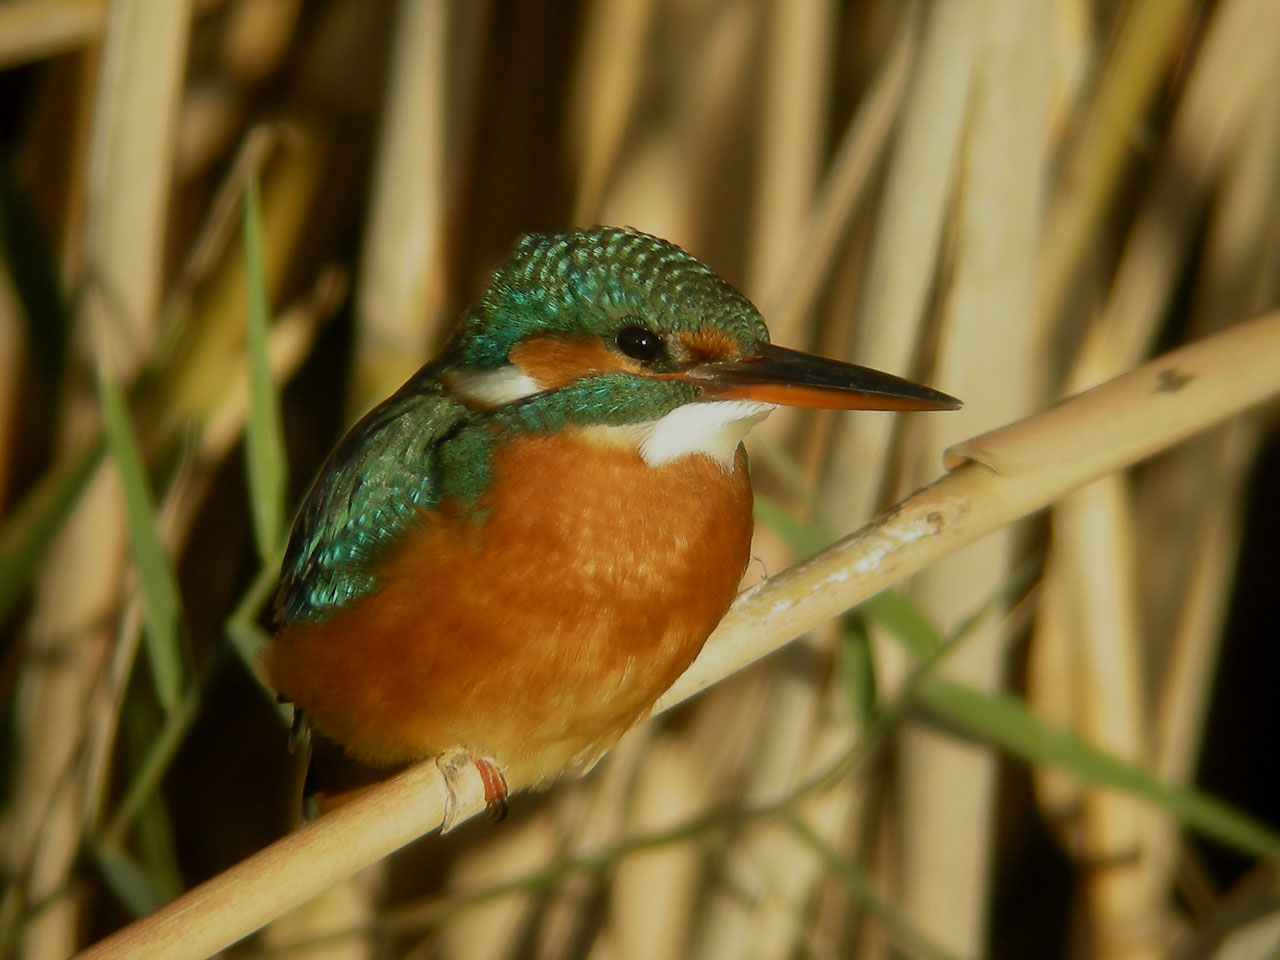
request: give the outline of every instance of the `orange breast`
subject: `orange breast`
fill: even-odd
[[[287,626],[265,655],[271,683],[301,707],[318,728],[363,760],[387,764],[457,749],[496,761],[514,788],[543,784],[567,769],[587,767],[651,708],[654,701],[691,662],[728,607],[748,560],[752,526],[750,485],[742,455],[731,475],[702,455],[651,468],[635,452],[568,431],[516,440],[495,453],[493,492],[482,498],[483,523],[462,520],[448,507],[429,513],[381,571],[384,586],[323,624]]]

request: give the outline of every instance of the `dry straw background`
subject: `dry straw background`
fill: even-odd
[[[1280,709],[1273,691],[1280,659],[1280,452],[1275,421],[1280,359],[1280,0],[582,0],[560,3],[473,0],[6,0],[0,7],[0,620],[3,624],[0,956],[201,956],[236,942],[232,956],[498,958],[1263,957],[1280,948]],[[469,822],[383,858],[440,822],[435,771],[420,767],[297,833],[285,718],[250,672],[292,507],[340,431],[425,359],[519,233],[601,223],[630,224],[682,243],[756,300],[778,341],[921,378],[967,401],[958,415],[775,415],[751,441],[760,520],[748,592],[657,719],[632,733],[589,778],[516,800],[508,823]]]

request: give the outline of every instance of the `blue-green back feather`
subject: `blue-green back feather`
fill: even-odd
[[[295,521],[283,564],[282,581],[277,601],[277,616],[284,622],[322,620],[376,585],[376,566],[421,510],[435,507],[440,500],[439,442],[467,418],[467,408],[443,394],[439,365],[428,365],[351,429],[324,464]]]

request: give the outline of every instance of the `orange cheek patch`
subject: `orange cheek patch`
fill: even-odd
[[[638,372],[642,369],[639,364],[611,350],[600,339],[580,340],[549,337],[527,339],[512,349],[509,356],[511,362],[545,389],[558,389],[585,378],[615,371]]]
[[[742,351],[742,347],[736,340],[725,333],[714,329],[703,329],[695,332],[678,334],[687,349],[691,360],[695,362],[710,362],[738,357]]]

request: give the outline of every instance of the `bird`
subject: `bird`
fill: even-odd
[[[442,830],[453,825],[459,781],[470,765],[479,774],[491,819],[505,816],[508,794],[587,772],[692,662],[733,601],[750,559],[754,502],[742,437],[778,406],[904,411],[956,409],[956,398],[890,374],[774,345],[757,307],[699,260],[673,243],[630,228],[599,228],[523,236],[436,357],[352,427],[324,463],[297,514],[283,559],[274,633],[261,659],[267,682],[295,711],[295,725],[375,772],[435,758],[448,792]]]

